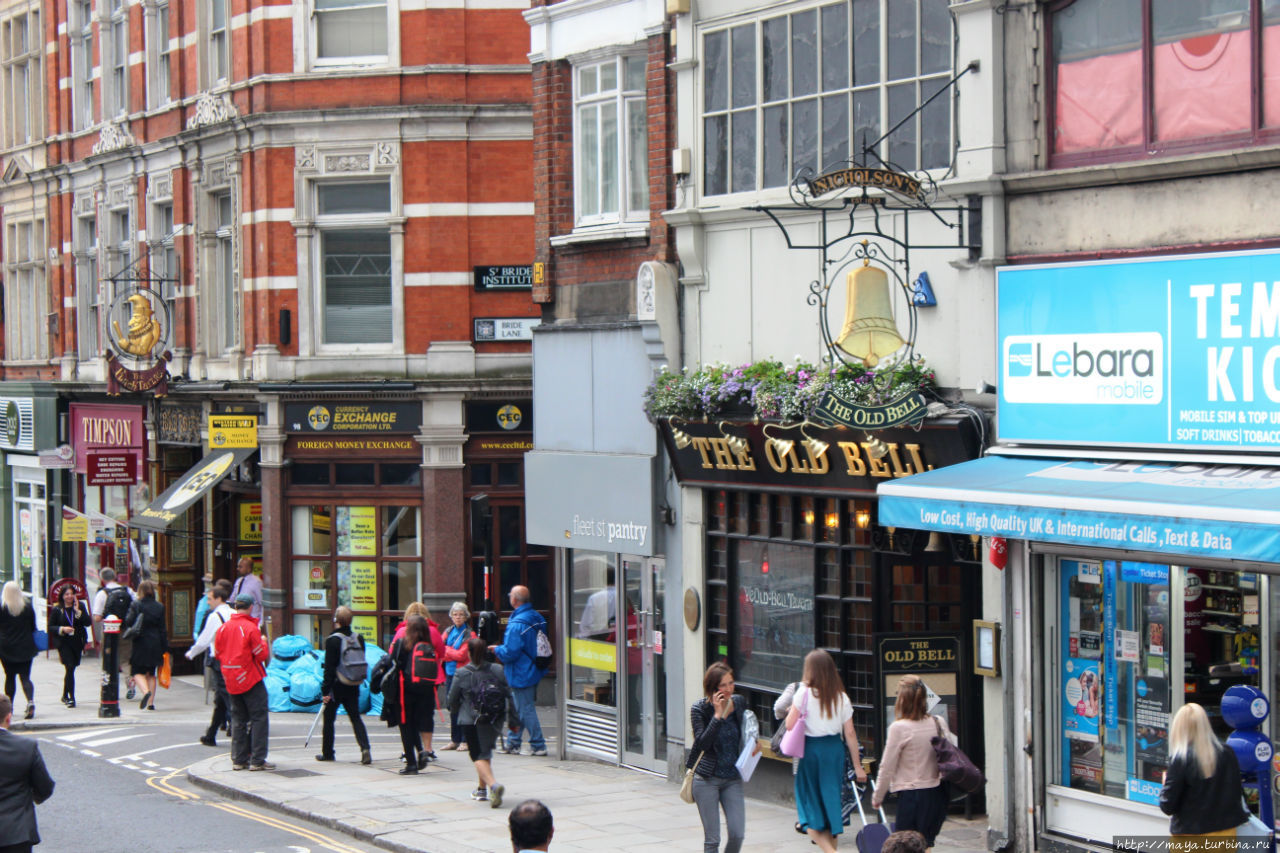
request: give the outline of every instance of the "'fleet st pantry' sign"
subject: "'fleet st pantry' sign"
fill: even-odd
[[[1089,263],[1001,268],[998,273],[999,439],[1006,442],[1257,450],[1280,449],[1280,252],[1266,251]]]

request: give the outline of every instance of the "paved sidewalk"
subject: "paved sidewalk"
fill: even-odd
[[[469,853],[510,850],[506,819],[509,807],[530,796],[544,800],[554,814],[556,829],[553,851],[618,851],[663,853],[700,850],[702,834],[696,808],[680,801],[676,785],[656,776],[600,763],[495,754],[493,766],[499,780],[506,788],[504,807],[495,810],[469,799],[477,779],[465,752],[439,752],[441,760],[416,777],[399,777],[398,741],[375,741],[373,766],[361,766],[348,722],[338,719],[336,763],[316,763],[319,731],[304,751],[301,736],[273,738],[269,759],[279,765],[275,773],[232,772],[228,755],[221,750],[185,769],[190,781],[231,798],[250,801],[374,843],[389,850],[413,853]],[[97,715],[99,660],[88,658],[79,670],[76,710],[59,705],[62,670],[55,655],[40,656],[32,670],[37,692],[37,715],[30,724],[15,723],[15,730],[128,722],[152,722],[190,726],[193,741],[202,733],[209,715],[199,677],[181,677],[157,698],[157,712],[144,712],[121,698],[122,718],[100,720]],[[794,808],[749,798],[745,852],[754,853],[784,849],[799,851],[816,849],[793,831]],[[963,820],[949,819],[934,849],[936,853],[974,853],[985,850],[986,819]],[[272,735],[305,731],[310,715],[273,714]],[[372,732],[387,731],[378,719],[366,718]],[[846,831],[842,848],[854,850],[853,831]],[[551,709],[541,710],[545,721]]]

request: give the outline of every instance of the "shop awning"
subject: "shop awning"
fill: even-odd
[[[251,455],[256,452],[255,448],[216,450],[205,456],[202,460],[171,484],[169,488],[144,509],[129,520],[129,527],[162,531],[186,510]]]
[[[1258,466],[1090,461],[989,456],[885,483],[878,487],[878,524],[887,526],[1195,556],[1280,563],[1280,468]]]

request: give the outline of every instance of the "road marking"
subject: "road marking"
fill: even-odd
[[[102,757],[102,754],[88,749],[80,749],[81,754],[91,757]]]
[[[364,852],[320,833],[276,818],[258,814],[233,804],[204,801],[205,804],[231,814],[296,835],[335,853],[364,853]],[[190,766],[177,769],[163,776],[149,776],[146,783],[157,790],[183,800],[192,801],[201,801],[201,797],[197,794],[186,792],[174,786],[171,781],[177,774],[185,772]]]
[[[196,746],[199,742],[183,742],[159,747],[130,754],[126,757],[133,759],[142,759],[140,757],[163,751],[180,748],[187,748]]]
[[[128,730],[133,727],[123,726],[122,727],[100,728],[95,728],[72,734],[64,734],[58,736],[58,740],[71,742],[75,742],[111,733]]]
[[[95,747],[104,746],[147,736],[149,733],[139,733],[88,741],[83,741],[83,746]]]

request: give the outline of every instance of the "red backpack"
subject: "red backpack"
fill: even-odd
[[[406,674],[407,680],[414,688],[431,688],[436,684],[439,668],[439,663],[434,645],[430,642],[417,642],[411,651],[409,668]]]

